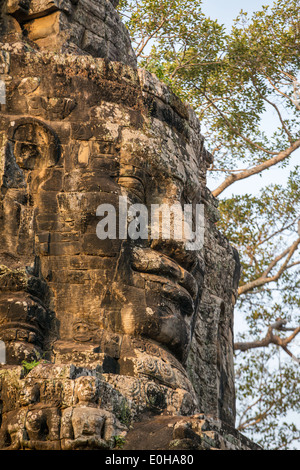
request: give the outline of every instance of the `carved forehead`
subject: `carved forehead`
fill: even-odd
[[[91,395],[95,395],[98,393],[99,381],[96,377],[92,376],[82,376],[78,378],[77,378],[75,382],[75,392],[77,396],[81,394],[82,393],[90,393]]]

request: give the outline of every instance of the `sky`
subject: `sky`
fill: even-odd
[[[203,12],[207,15],[211,17],[212,19],[216,19],[230,29],[232,22],[232,20],[237,17],[237,16],[242,9],[247,12],[250,13],[260,10],[263,5],[271,5],[275,2],[266,0],[266,1],[253,0],[249,1],[241,0],[229,0],[225,1],[219,0],[203,0],[202,7]]]
[[[253,0],[249,1],[243,0],[203,0],[202,9],[205,14],[213,19],[217,19],[219,23],[223,23],[229,32],[233,21],[242,10],[250,14],[261,9],[265,5],[273,5],[275,1],[267,1]],[[285,169],[281,168],[274,168],[267,170],[261,175],[253,176],[250,178],[237,182],[222,193],[222,197],[230,197],[234,195],[247,193],[258,194],[260,189],[271,183],[280,183],[284,184],[287,180],[291,168],[295,166],[300,160],[300,150],[292,156],[289,167]],[[268,125],[271,128],[273,122],[277,122],[273,111],[269,113],[268,120]],[[218,186],[218,182],[215,180],[208,180],[208,187],[212,190]],[[224,176],[220,179],[220,183],[223,180]]]

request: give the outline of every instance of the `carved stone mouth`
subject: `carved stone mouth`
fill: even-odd
[[[133,248],[132,270],[139,272],[142,277],[146,280],[159,285],[159,289],[164,296],[171,299],[180,305],[183,314],[190,315],[194,313],[194,302],[197,296],[198,290],[198,285],[193,275],[180,266],[177,262],[163,254],[148,248]]]
[[[158,275],[154,275],[146,273],[139,273],[146,281],[151,282],[151,289],[155,285],[154,291],[156,290],[164,297],[172,301],[179,306],[181,311],[182,315],[186,315],[191,316],[194,312],[194,302],[191,296],[187,290],[179,284],[174,282],[169,278],[162,276]]]

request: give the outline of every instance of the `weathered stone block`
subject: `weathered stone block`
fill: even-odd
[[[94,34],[93,32],[86,30],[84,33],[82,42],[81,44],[84,51],[94,56],[100,57],[101,58],[105,58],[107,54],[107,43],[104,38],[100,36],[100,32],[96,31],[98,32],[98,34]],[[103,35],[104,37],[104,32],[103,31]],[[95,30],[95,28],[92,29]]]
[[[44,17],[35,19],[25,24],[24,27],[28,34],[29,39],[33,41],[38,41],[36,40],[47,38],[55,33],[57,35],[68,28],[69,23],[65,15],[58,11]]]

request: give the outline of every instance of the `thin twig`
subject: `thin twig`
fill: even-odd
[[[279,255],[270,263],[268,267],[262,275],[258,278],[244,285],[239,287],[238,291],[238,295],[244,294],[253,289],[278,280],[284,271],[288,270],[289,262],[296,251],[300,243],[300,238],[296,238],[298,239],[288,248],[284,252]],[[268,275],[271,271],[285,256],[287,258],[275,275],[268,277]]]

